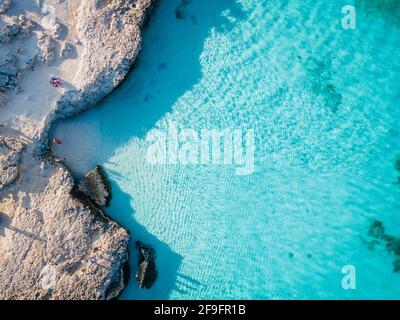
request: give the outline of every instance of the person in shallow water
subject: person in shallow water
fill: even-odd
[[[61,145],[62,143],[60,139],[56,138],[53,140],[54,144],[56,144]]]

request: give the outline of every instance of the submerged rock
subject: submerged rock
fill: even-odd
[[[394,256],[393,267],[393,272],[400,272],[400,239],[390,235],[386,234],[384,226],[382,222],[377,220],[373,220],[369,228],[368,235],[373,238],[374,246],[375,246],[377,240],[380,243],[385,243],[385,247],[388,253]],[[372,242],[367,243],[367,245],[371,245]]]
[[[297,56],[299,60],[304,67],[307,73],[307,80],[311,90],[313,93],[322,98],[322,101],[326,107],[330,109],[334,113],[338,111],[339,108],[342,103],[342,96],[334,85],[332,79],[334,75],[334,69],[332,66],[332,59],[328,56],[321,60],[320,59],[310,58],[303,62],[301,56]]]
[[[28,152],[23,155],[25,161],[30,161],[30,165],[26,167],[21,166],[20,178],[0,193],[0,299],[49,299],[53,300],[66,299],[76,300],[99,299],[113,299],[121,292],[125,285],[123,268],[128,260],[128,249],[129,233],[110,219],[78,190],[71,175],[62,167],[55,168],[46,166],[41,169],[38,162],[30,160]],[[30,172],[35,181],[36,193],[29,192],[32,186],[25,183],[26,171]],[[19,193],[18,197],[8,196]]]
[[[400,155],[398,155],[395,162],[395,169],[400,172]]]
[[[105,173],[101,167],[98,164],[93,170],[86,174],[86,176],[80,181],[79,186],[80,191],[90,198],[93,202],[99,206],[103,206],[107,207],[111,200],[111,186],[106,177]]]
[[[155,254],[155,250],[151,247],[137,240],[135,244],[138,251],[139,249],[138,270],[136,276],[136,278],[139,288],[144,288],[148,289],[152,287],[157,278],[157,272],[155,262],[156,255]]]
[[[379,239],[383,239],[385,235],[385,230],[382,222],[377,220],[373,220],[369,228],[368,235],[375,238]]]
[[[182,0],[180,5],[175,9],[175,15],[177,19],[183,20],[187,19],[189,12],[188,14],[188,10],[187,6],[190,4],[190,0]]]
[[[400,257],[400,239],[396,239],[395,237],[391,237],[389,241],[388,239],[387,242],[386,247],[389,252],[394,254],[395,255]]]
[[[186,8],[182,6],[178,6],[180,7],[177,7],[175,11],[175,15],[177,19],[182,20],[186,19],[188,14]]]
[[[393,272],[398,273],[400,272],[400,259],[396,259],[393,263]]]

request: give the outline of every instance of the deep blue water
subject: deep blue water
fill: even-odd
[[[191,0],[186,4],[178,0],[161,1],[144,36],[144,47],[136,68],[120,88],[96,108],[78,117],[58,124],[53,133],[64,142],[53,151],[67,158],[66,163],[78,177],[97,163],[101,163],[112,181],[113,199],[107,212],[132,232],[132,237],[152,245],[156,249],[159,278],[152,290],[138,290],[133,276],[122,298],[145,299],[239,299],[400,298],[400,273],[393,273],[393,256],[379,243],[373,251],[366,245],[368,228],[373,218],[382,221],[389,235],[400,236],[400,187],[394,163],[400,149],[400,53],[400,13],[395,1],[329,1]],[[234,129],[253,130],[255,139],[255,173],[244,176],[235,175],[236,165],[153,165],[148,162],[146,136],[154,129],[164,129],[172,122],[182,129]],[[357,10],[356,30],[343,30],[341,7],[353,3]],[[353,265],[356,269],[356,290],[344,290],[341,285],[344,265]],[[133,272],[137,262],[133,240],[131,246]]]

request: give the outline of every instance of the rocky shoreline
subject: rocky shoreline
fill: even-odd
[[[9,118],[6,125],[0,125],[0,299],[112,299],[117,297],[125,287],[127,274],[129,232],[109,218],[80,190],[67,168],[53,158],[50,150],[48,133],[55,120],[74,116],[90,108],[112,92],[125,78],[136,60],[141,48],[141,32],[147,21],[154,6],[155,0],[89,0],[84,2],[69,0],[68,3],[76,15],[71,23],[75,25],[74,36],[81,47],[79,55],[80,62],[73,74],[74,85],[53,101],[49,111],[45,111],[37,126],[24,132],[24,115],[14,113],[12,101],[1,110]],[[63,0],[46,0],[46,4],[54,4],[56,14],[62,11]]]
[[[90,17],[82,31],[81,37],[87,40],[87,48],[84,54],[85,66],[81,72],[84,74],[82,82],[82,89],[78,90],[71,90],[65,93],[56,103],[46,118],[44,130],[42,131],[37,144],[38,148],[36,151],[37,155],[43,155],[49,150],[49,140],[48,135],[53,123],[58,120],[67,118],[71,118],[87,110],[109,95],[126,77],[134,64],[140,52],[142,40],[141,35],[141,30],[147,25],[152,11],[157,0],[139,0],[126,2],[119,0],[114,8],[118,8],[128,16],[130,31],[125,30],[124,34],[118,39],[106,39],[113,33],[98,22],[109,13],[105,11],[100,15],[95,15]],[[98,52],[102,51],[103,55],[110,60],[100,62],[92,59],[92,52]],[[116,43],[121,43],[119,55],[115,56],[115,51]],[[129,10],[129,3],[135,3],[135,7],[131,8],[132,14],[127,14],[125,10]],[[108,47],[103,47],[104,43],[108,43]],[[103,1],[98,0],[94,3],[100,3]],[[93,38],[93,33],[98,36]],[[97,28],[100,24],[101,28]]]

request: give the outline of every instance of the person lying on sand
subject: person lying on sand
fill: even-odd
[[[50,82],[52,86],[56,88],[61,86],[61,80],[58,78],[52,75],[50,77]]]

